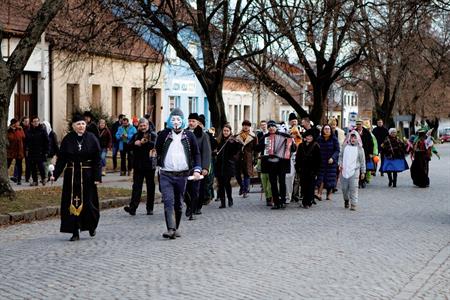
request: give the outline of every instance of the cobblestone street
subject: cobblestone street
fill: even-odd
[[[297,204],[290,204],[286,210],[273,211],[267,208],[259,193],[253,193],[245,200],[235,194],[235,204],[232,208],[218,209],[218,202],[212,202],[195,221],[182,220],[181,229],[182,237],[175,240],[164,240],[160,234],[166,229],[161,205],[157,205],[154,216],[145,216],[145,205],[141,205],[136,216],[131,218],[122,208],[103,211],[95,239],[82,232],[80,242],[68,243],[69,235],[59,233],[59,218],[0,228],[0,299],[432,299],[450,299],[450,144],[438,146],[442,159],[433,158],[430,167],[431,188],[425,189],[416,188],[412,184],[409,171],[399,174],[398,188],[388,188],[387,177],[376,176],[367,188],[360,191],[360,202],[356,213],[344,209],[341,191],[335,194],[332,201],[323,201],[309,210],[300,209]]]

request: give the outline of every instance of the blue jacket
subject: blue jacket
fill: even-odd
[[[116,136],[117,141],[119,141],[119,151],[123,151],[124,149],[124,143],[127,144],[129,143],[134,135],[137,131],[135,127],[132,125],[128,125],[127,129],[124,128],[123,126],[120,126],[115,136]],[[125,141],[122,137],[123,133],[124,134],[125,130],[126,130],[127,138]]]

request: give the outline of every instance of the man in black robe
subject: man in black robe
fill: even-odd
[[[74,234],[69,241],[75,241],[79,240],[79,231],[84,231],[88,230],[91,236],[95,236],[100,214],[99,213],[99,202],[97,188],[97,183],[101,182],[101,151],[98,139],[91,133],[86,131],[86,124],[82,115],[77,115],[72,118],[72,123],[73,131],[69,132],[62,140],[60,150],[53,175],[50,179],[52,181],[57,180],[64,171],[64,177],[61,201],[61,226],[60,231]]]

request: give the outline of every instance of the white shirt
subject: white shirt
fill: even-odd
[[[172,131],[172,141],[170,145],[167,153],[165,157],[164,166],[161,170],[168,171],[184,171],[189,170],[189,168],[186,157],[184,148],[181,142],[182,132],[178,134]]]

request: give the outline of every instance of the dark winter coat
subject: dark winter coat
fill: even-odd
[[[196,139],[193,133],[187,130],[182,130],[184,131],[178,134],[183,134],[181,141],[183,145],[186,157],[188,164],[190,170],[201,172],[201,160],[200,153]],[[164,169],[164,162],[170,146],[172,139],[171,135],[174,134],[170,128],[166,128],[159,132],[156,142],[156,146],[155,146],[157,153],[158,166]]]
[[[300,174],[300,178],[315,178],[319,174],[321,161],[320,147],[316,142],[308,143],[304,142],[299,145],[297,150],[295,164],[296,173]]]
[[[114,122],[111,128],[112,141],[113,144],[118,142],[117,137],[116,139],[116,134],[118,130],[121,125],[119,122],[120,121],[115,121],[117,122]]]
[[[52,158],[59,153],[59,148],[56,133],[53,131],[51,131],[48,136],[49,138],[49,143],[48,158]]]
[[[404,158],[405,154],[406,147],[404,143],[399,139],[397,137],[393,137],[389,135],[385,138],[385,139],[381,145],[382,150],[384,154],[387,158],[398,159]]]
[[[152,162],[152,158],[150,156],[150,151],[155,148],[156,134],[148,130],[147,132],[143,132],[139,131],[133,136],[129,144],[133,152],[134,158],[133,160],[134,164],[134,169],[143,170],[150,170],[154,169]],[[136,140],[141,140],[141,143],[144,136],[147,142],[143,143],[139,146],[135,145]]]
[[[25,140],[25,134],[21,127],[15,128],[9,127],[7,131],[8,146],[7,149],[7,158],[10,159],[23,159],[25,155],[25,150],[24,146]]]
[[[200,153],[201,157],[201,168],[209,171],[211,162],[211,144],[209,136],[206,134],[200,126],[197,126],[193,131],[194,134],[196,138]]]
[[[329,189],[336,187],[337,175],[337,168],[339,156],[340,148],[339,143],[336,137],[332,135],[327,141],[323,136],[318,137],[318,143],[320,148],[321,160],[320,168],[316,184],[318,186],[323,183],[324,184],[324,188]],[[333,159],[333,163],[329,165],[328,161],[331,157]]]
[[[389,134],[388,129],[386,129],[383,125],[382,127],[376,126],[372,131],[372,132],[376,139],[379,146],[384,142],[386,138]]]
[[[234,177],[236,173],[236,159],[237,155],[242,148],[242,144],[233,137],[229,137],[228,139],[222,139],[218,145],[217,150],[217,155],[215,167],[215,177]]]
[[[371,156],[373,153],[374,146],[372,136],[368,129],[364,128],[363,128],[361,133],[358,132],[360,135],[363,145],[363,150],[364,148],[366,162],[370,161],[372,159]]]
[[[93,133],[97,138],[98,140],[99,138],[99,130],[95,122],[90,122],[86,127],[86,131]]]
[[[239,134],[235,135],[235,138],[243,145],[237,163],[238,170],[235,171],[245,173],[249,175],[250,177],[254,175],[254,161],[256,164],[257,154],[257,149],[258,141],[256,135],[250,132],[247,138],[244,142]]]
[[[48,153],[49,147],[49,138],[45,128],[40,125],[36,127],[31,127],[27,133],[26,138],[26,149],[28,156],[27,156],[30,160],[37,161],[46,161]]]
[[[99,137],[100,145],[101,149],[107,149],[111,148],[112,142],[112,137],[111,133],[109,129],[105,127],[106,128],[100,129],[99,130]]]

